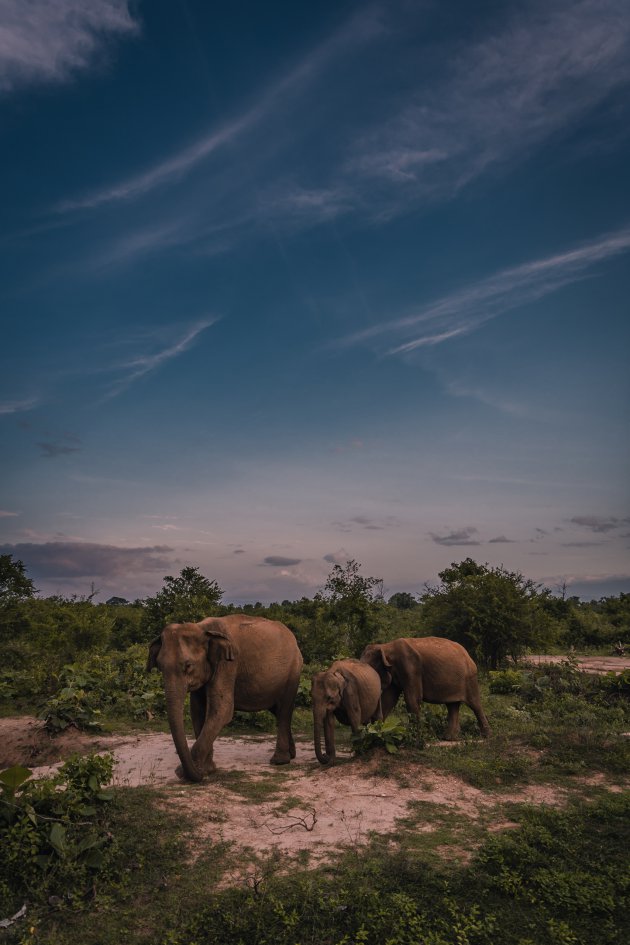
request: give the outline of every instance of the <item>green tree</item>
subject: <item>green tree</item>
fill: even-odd
[[[399,610],[409,610],[418,608],[419,604],[414,595],[408,592],[397,592],[390,597],[387,604]]]
[[[25,564],[19,559],[14,560],[12,555],[3,553],[0,557],[0,607],[16,603],[34,596],[36,592],[33,582],[26,574]]]
[[[476,660],[495,670],[508,656],[516,659],[529,647],[550,642],[555,625],[540,603],[550,592],[540,590],[532,581],[524,578],[520,573],[476,563],[473,559],[468,558],[458,564],[454,563],[439,574],[441,585],[430,589],[422,597],[424,622],[434,633],[454,640],[464,645]]]
[[[373,606],[376,602],[382,600],[382,579],[374,577],[366,577],[360,574],[360,564],[353,559],[347,561],[344,567],[336,563],[329,574],[321,598],[328,603],[328,619],[337,625],[339,633],[339,647],[338,654],[358,655],[371,638],[374,629]]]
[[[154,633],[167,624],[173,622],[195,622],[214,614],[223,596],[223,591],[216,581],[212,581],[200,574],[198,567],[189,566],[182,569],[178,577],[165,576],[163,588],[155,595],[144,600],[145,613],[144,625]]]

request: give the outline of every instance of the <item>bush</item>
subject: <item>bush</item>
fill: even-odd
[[[16,766],[0,772],[0,843],[3,853],[0,859],[0,915],[10,915],[26,900],[39,902],[70,903],[80,905],[93,886],[94,876],[106,865],[108,847],[112,839],[103,814],[104,805],[113,797],[101,787],[111,779],[113,764],[111,756],[91,756],[71,758],[53,779],[32,780],[30,769]]]
[[[489,674],[490,679],[489,686],[490,692],[496,694],[505,694],[518,692],[523,684],[524,674],[519,671],[510,669],[501,671],[491,671]]]
[[[382,747],[389,753],[396,753],[404,742],[407,730],[404,723],[392,715],[383,721],[370,722],[357,733],[352,735],[352,747],[356,754],[363,754],[376,747]]]

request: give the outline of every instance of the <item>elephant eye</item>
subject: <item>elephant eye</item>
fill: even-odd
[[[190,673],[193,667],[193,663],[190,661],[185,661],[184,664],[184,672],[186,673]]]

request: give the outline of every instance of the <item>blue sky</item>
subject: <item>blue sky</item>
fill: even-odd
[[[295,599],[321,588],[333,563],[354,558],[390,592],[419,591],[450,563],[470,556],[587,598],[630,591],[629,305],[630,291],[630,8],[625,0],[546,0],[542,2],[328,2],[313,4],[155,0],[128,4],[120,0],[3,0],[0,4],[0,309],[2,313],[0,551],[21,558],[43,593],[90,593],[134,598],[156,592],[164,576],[195,564],[235,602]]]

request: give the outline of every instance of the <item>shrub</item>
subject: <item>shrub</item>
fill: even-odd
[[[491,671],[489,674],[490,679],[489,686],[490,692],[496,694],[507,694],[519,691],[523,683],[523,675],[520,671],[508,669],[501,671]]]
[[[352,735],[352,748],[358,754],[362,754],[376,747],[382,747],[389,753],[396,753],[404,741],[406,734],[406,725],[394,716],[389,716],[386,720],[372,722],[363,727],[361,731]]]
[[[70,902],[78,906],[93,886],[93,876],[106,865],[107,849],[112,839],[103,816],[103,807],[113,796],[102,788],[111,778],[113,763],[111,756],[91,756],[71,758],[53,779],[32,780],[30,769],[16,766],[0,772],[0,843],[3,853],[0,859],[0,914],[9,915],[22,905],[25,900]]]

